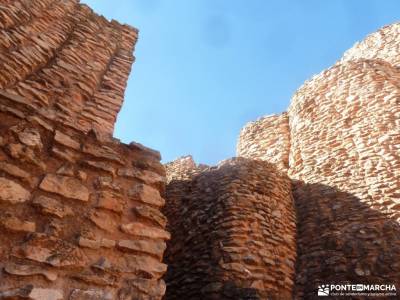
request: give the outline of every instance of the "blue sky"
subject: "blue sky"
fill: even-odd
[[[246,123],[266,114],[279,113],[286,109],[295,90],[307,79],[331,65],[340,58],[343,52],[368,34],[387,24],[399,21],[400,1],[396,0],[273,0],[83,0],[97,12],[108,18],[132,25],[141,31],[135,53],[136,58],[125,95],[125,103],[119,115],[114,135],[125,143],[135,141],[160,151],[165,162],[190,153],[197,162],[212,164],[235,155],[236,142],[240,130]]]

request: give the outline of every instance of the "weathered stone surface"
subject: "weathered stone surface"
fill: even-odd
[[[23,114],[20,110],[5,106],[6,105],[0,105],[0,111],[8,113],[10,113],[10,114],[20,118],[25,118],[24,112]]]
[[[158,257],[161,258],[166,248],[166,246],[165,242],[161,241],[157,241],[137,240],[121,240],[119,241],[118,242],[118,247],[123,250],[144,252]]]
[[[84,163],[91,167],[107,172],[112,173],[110,174],[115,175],[116,171],[114,167],[107,163],[98,161],[85,161]]]
[[[92,266],[101,270],[109,272],[119,272],[135,274],[140,273],[145,274],[151,278],[158,279],[165,273],[167,269],[167,265],[162,263],[157,259],[153,257],[147,256],[143,256],[128,254],[124,254],[120,256],[113,262],[107,260],[102,258]]]
[[[18,288],[4,291],[0,291],[0,299],[18,299],[23,298],[21,299],[42,300],[64,300],[62,291],[54,289],[50,289],[35,287],[31,284]]]
[[[36,182],[35,178],[31,174],[16,166],[12,164],[2,161],[0,161],[0,170],[1,170],[7,173],[12,176],[17,177],[21,179],[30,184],[31,188],[35,186]]]
[[[77,155],[73,152],[68,149],[64,149],[60,148],[57,146],[53,146],[52,151],[52,152],[54,155],[54,156],[69,162],[72,163],[76,163],[77,159]]]
[[[86,181],[88,176],[87,173],[81,170],[78,170],[78,175],[79,179],[83,180],[81,181]]]
[[[55,199],[44,196],[37,196],[39,197],[34,198],[33,203],[35,205],[39,207],[40,207],[42,213],[47,214],[53,215],[57,217],[62,218],[66,216],[69,216],[73,214],[73,212],[71,208],[56,200]]]
[[[161,155],[159,151],[149,148],[139,143],[135,142],[132,142],[129,144],[130,148],[137,149],[138,149],[146,153],[146,154],[149,153],[153,156],[159,161],[161,160]]]
[[[102,238],[93,239],[87,238],[80,236],[78,242],[81,247],[85,247],[94,249],[98,249],[101,247],[107,248],[111,248],[115,246],[116,244],[116,242],[114,240]]]
[[[34,287],[30,293],[29,295],[29,299],[36,300],[62,300],[64,299],[62,291],[54,289],[38,288]]]
[[[243,129],[238,145],[238,155],[275,162],[288,157],[288,174],[293,180],[293,192],[298,220],[297,229],[297,270],[293,298],[306,299],[315,297],[315,287],[322,283],[343,281],[350,282],[382,282],[382,278],[389,279],[393,282],[400,282],[400,255],[398,190],[400,173],[399,146],[400,136],[399,125],[399,49],[399,23],[383,27],[347,51],[339,62],[304,83],[294,95],[286,116],[288,122],[282,123],[279,116],[267,117],[250,124]],[[273,219],[279,219],[282,215],[280,211],[272,211]],[[264,256],[264,261],[272,266],[276,263]]]
[[[400,26],[399,22],[389,25],[385,26],[377,31],[370,34],[363,40],[357,43],[351,48],[346,51],[340,61],[342,62],[353,61],[361,59],[369,59],[382,60],[388,62],[392,65],[396,67],[400,66],[400,61],[398,56],[399,50],[398,34]]]
[[[105,177],[99,176],[101,177],[97,177],[95,183],[95,187],[99,189],[109,189],[114,191],[119,192],[121,191],[121,187],[117,184],[114,182],[112,177]]]
[[[89,191],[86,186],[85,186],[78,180],[74,178],[62,176],[51,174],[47,174],[41,183],[40,188],[45,191],[54,193],[59,194],[65,197],[83,201],[89,201]]]
[[[11,216],[6,216],[1,218],[0,223],[1,225],[7,229],[12,231],[23,232],[35,232],[36,230],[36,224],[33,222],[22,220],[18,218]]]
[[[81,250],[70,243],[53,237],[48,237],[44,235],[37,234],[24,243],[19,247],[15,247],[13,251],[15,255],[39,262],[46,263],[55,267],[74,266],[84,266],[87,261],[87,258]]]
[[[273,165],[267,162],[242,158],[235,158],[221,162],[218,166],[209,168],[198,166],[188,157],[166,165],[169,181],[166,192],[167,200],[164,211],[168,218],[168,228],[173,238],[168,242],[165,261],[169,266],[165,279],[168,287],[166,294],[167,299],[184,299],[188,298],[209,299],[291,299],[295,273],[296,247],[296,222],[290,179]],[[282,214],[280,218],[276,217],[277,210]],[[267,261],[274,261],[273,268]]]
[[[154,172],[145,170],[141,170],[132,168],[121,168],[123,169],[118,169],[118,175],[120,176],[127,177],[136,178],[140,180],[145,183],[152,185],[160,185],[165,184],[166,181],[165,178]]]
[[[120,158],[119,154],[112,149],[108,147],[89,144],[85,144],[83,147],[83,152],[94,156],[100,158],[116,162],[122,164],[124,164],[123,160]]]
[[[80,149],[80,143],[69,136],[57,130],[56,131],[54,136],[54,140],[59,143],[65,146],[69,147],[73,149],[78,150]]]
[[[43,171],[47,170],[46,169],[46,164],[38,158],[38,157],[35,153],[34,149],[22,144],[17,144],[14,143],[7,145],[7,149],[11,157],[12,157],[21,161],[21,162],[25,162],[33,165],[39,168]]]
[[[36,130],[29,128],[27,128],[21,132],[18,133],[18,137],[20,141],[24,144],[28,146],[35,147],[42,149],[43,147],[42,140],[41,142],[41,137],[40,133]]]
[[[128,284],[149,295],[150,296],[155,297],[164,295],[166,288],[165,282],[163,280],[153,281],[155,280],[141,279],[134,279],[136,280],[132,280],[128,281]]]
[[[167,218],[157,209],[152,208],[148,206],[139,205],[141,206],[137,206],[134,208],[134,212],[139,216],[150,220],[156,223],[162,227],[165,227],[167,222]]]
[[[61,175],[63,175],[73,177],[75,175],[75,171],[73,165],[68,163],[62,166],[57,170],[56,174]]]
[[[6,178],[2,177],[0,177],[0,200],[10,202],[13,204],[21,203],[27,201],[30,197],[30,192],[24,188],[19,184]]]
[[[164,230],[153,227],[148,226],[138,222],[134,222],[130,223],[121,225],[121,230],[126,233],[136,236],[143,237],[158,239],[169,240],[170,238],[170,233]]]
[[[117,277],[116,276],[105,273],[106,274],[96,274],[88,271],[80,273],[76,274],[75,274],[71,277],[73,278],[84,282],[88,284],[93,284],[97,286],[113,286],[115,285],[117,281]]]
[[[165,294],[166,288],[165,282],[162,280],[155,281],[157,280],[139,279],[134,280],[128,280],[128,287],[127,287],[119,291],[119,296],[121,300],[127,300],[131,299],[130,295],[134,294],[143,299],[152,299],[156,298],[161,297]]]
[[[111,294],[106,292],[102,290],[86,290],[74,289],[71,294],[69,298],[69,300],[113,300],[113,296]]]
[[[116,241],[111,239],[102,238],[100,241],[101,248],[102,247],[107,248],[111,248],[115,247],[116,243]]]
[[[18,288],[8,289],[1,291],[0,292],[0,299],[8,299],[28,298],[31,291],[32,291],[33,287],[33,285],[28,285]]]
[[[10,263],[8,263],[4,268],[5,271],[10,274],[15,275],[22,276],[43,275],[47,280],[51,281],[55,281],[58,277],[56,272],[50,271],[43,268],[31,265],[25,265]]]
[[[138,184],[134,186],[128,191],[128,195],[136,200],[152,205],[154,205],[158,207],[164,206],[165,202],[165,201],[160,195],[159,191],[156,189],[147,185],[143,184]]]
[[[53,130],[53,126],[47,122],[45,121],[41,118],[37,116],[30,116],[26,119],[30,122],[39,124],[41,127],[47,130],[52,132]]]
[[[107,191],[102,191],[98,194],[98,198],[97,207],[106,209],[111,210],[115,212],[121,213],[123,210],[123,201],[121,196],[113,192]]]
[[[166,265],[161,263],[164,246],[160,239],[128,235],[120,230],[120,225],[132,222],[154,225],[156,230],[164,230],[162,225],[133,211],[143,201],[128,195],[128,190],[139,182],[147,179],[118,175],[118,168],[130,168],[151,173],[144,185],[153,185],[154,203],[163,203],[163,167],[154,151],[144,148],[129,146],[112,137],[114,123],[122,103],[127,79],[134,59],[133,52],[138,30],[96,15],[90,8],[76,0],[7,1],[0,4],[0,175],[0,298],[48,300],[65,299],[117,299],[119,291],[127,286],[127,280],[161,278],[166,271]],[[157,254],[119,248],[117,240],[144,241],[148,244],[139,244],[142,250],[152,251]],[[151,291],[139,294],[137,289],[132,289],[124,296],[134,299],[142,298],[161,300],[162,294],[150,298]],[[152,171],[162,177],[155,182]],[[153,209],[158,205],[146,204]],[[158,212],[152,211],[151,215],[156,216]],[[157,216],[159,223],[166,224]],[[104,262],[95,263],[102,257]]]
[[[90,220],[100,228],[108,232],[113,232],[117,230],[118,225],[111,215],[101,211],[95,210],[91,212],[89,216]]]
[[[107,272],[118,272],[117,267],[111,263],[108,259],[104,257],[100,257],[100,259],[91,266],[94,270],[99,270]]]
[[[101,247],[101,243],[100,239],[91,239],[83,237],[79,237],[79,242],[78,240],[79,246],[94,249],[98,249]]]
[[[237,156],[242,157],[265,160],[276,164],[282,171],[287,171],[289,163],[290,133],[288,113],[284,113],[280,115],[265,116],[253,122],[249,123],[241,130],[237,146]]]
[[[208,167],[208,166],[200,164],[198,166],[191,155],[187,156],[183,156],[173,161],[166,164],[165,165],[167,180],[168,183],[176,179],[180,181],[187,180],[191,180],[192,176],[199,173]]]

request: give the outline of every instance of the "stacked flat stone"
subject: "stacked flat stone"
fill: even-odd
[[[299,297],[309,297],[315,292],[315,284],[330,282],[359,282],[400,284],[400,126],[400,71],[386,62],[378,60],[358,60],[338,64],[315,77],[298,90],[289,109],[291,136],[290,163],[289,175],[297,181],[294,190],[298,214],[298,277],[297,293]]]
[[[168,218],[167,229],[170,233],[180,226],[181,220],[176,216],[179,216],[182,209],[185,205],[185,197],[190,194],[191,186],[191,181],[194,176],[200,173],[208,167],[205,165],[197,165],[193,159],[191,155],[184,156],[166,164],[165,165],[167,180],[168,205],[163,208],[163,213],[167,216],[175,216]],[[173,249],[177,247],[174,241],[167,241],[167,248]]]
[[[17,0],[4,3],[0,8],[0,89],[30,99],[30,104],[36,109],[48,115],[52,115],[65,125],[87,132],[93,128],[111,136],[117,114],[121,107],[128,76],[134,59],[132,52],[137,39],[137,30],[125,25],[121,25],[114,21],[108,22],[105,18],[98,16],[87,6],[79,4],[77,0],[43,0],[25,1]]]
[[[191,179],[194,175],[199,173],[206,169],[209,166],[202,164],[197,165],[193,159],[194,158],[190,155],[186,156],[183,156],[175,160],[165,164],[166,173],[167,177],[167,183],[170,183],[172,181],[178,181],[187,180]]]
[[[399,55],[400,51],[400,45],[399,41],[400,31],[400,23],[393,23],[395,24],[388,25],[369,35],[363,40],[361,42],[357,42],[353,47],[346,51],[340,61],[343,62],[356,60],[361,59],[368,59],[383,60],[391,64],[397,68],[400,64],[400,59]]]
[[[181,210],[170,209],[170,199],[175,199],[179,194],[174,183],[177,179],[171,181],[167,187],[167,203],[165,208],[170,224],[172,238],[166,253],[166,262],[169,266],[166,278],[167,286],[166,299],[290,299],[292,291],[296,251],[295,238],[295,220],[290,181],[287,176],[278,171],[273,165],[262,161],[254,161],[243,158],[237,158],[225,161],[215,167],[209,168],[193,175],[191,179],[183,179],[186,190],[180,194]]]
[[[281,153],[290,153],[288,173],[293,181],[293,190],[297,213],[298,246],[297,276],[295,294],[296,299],[307,299],[315,296],[316,287],[320,284],[333,283],[390,283],[400,285],[400,114],[399,30],[400,24],[394,24],[383,28],[348,50],[342,59],[331,68],[320,73],[304,84],[294,95],[287,114],[290,134],[280,138],[289,140],[289,148],[282,148]],[[260,156],[262,145],[269,144],[272,150],[281,146],[278,137],[273,144],[270,137],[275,135],[276,119],[267,116],[265,122],[270,121],[270,125],[259,121],[260,126],[249,125],[243,130],[239,139],[238,154],[251,158],[277,162],[280,158],[279,154]]]
[[[19,297],[38,300],[79,299],[134,299],[160,299],[165,291],[165,285],[161,278],[168,267],[161,262],[170,234],[165,231],[166,219],[159,210],[164,204],[163,193],[165,182],[165,173],[158,154],[137,144],[125,145],[117,141],[103,142],[92,132],[85,134],[39,115],[26,104],[1,96],[0,101],[0,227],[0,298],[13,299]]]
[[[170,234],[165,230],[166,218],[160,211],[165,202],[163,198],[166,180],[164,167],[160,163],[160,154],[137,143],[126,145],[111,137],[114,121],[122,103],[126,81],[133,59],[132,51],[138,32],[130,27],[107,21],[76,1],[70,0],[60,1],[42,0],[26,1],[2,1],[0,8],[0,274],[0,299],[62,300],[161,299],[165,292],[165,282],[161,279],[167,268],[162,259]]]
[[[284,171],[287,171],[289,162],[289,151],[290,147],[289,130],[289,121],[287,113],[277,115],[265,116],[253,122],[250,122],[241,130],[237,146],[237,156],[268,161],[277,165],[277,167]]]

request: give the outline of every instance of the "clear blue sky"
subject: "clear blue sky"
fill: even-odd
[[[135,54],[137,59],[133,67],[125,97],[125,103],[119,115],[114,136],[125,142],[135,141],[160,151],[165,162],[187,154],[192,154],[197,162],[212,164],[235,155],[235,146],[240,129],[248,122],[266,114],[279,113],[286,109],[295,90],[307,79],[331,65],[341,57],[342,53],[357,41],[386,24],[400,21],[400,0],[273,0],[83,0],[97,12],[108,18],[132,25],[141,31]]]

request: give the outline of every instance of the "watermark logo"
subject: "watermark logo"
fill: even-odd
[[[318,288],[318,293],[317,291],[318,296],[329,296],[330,290],[329,285],[319,285]]]
[[[322,284],[318,285],[317,296],[356,296],[379,297],[396,296],[397,294],[396,286],[393,284]]]

